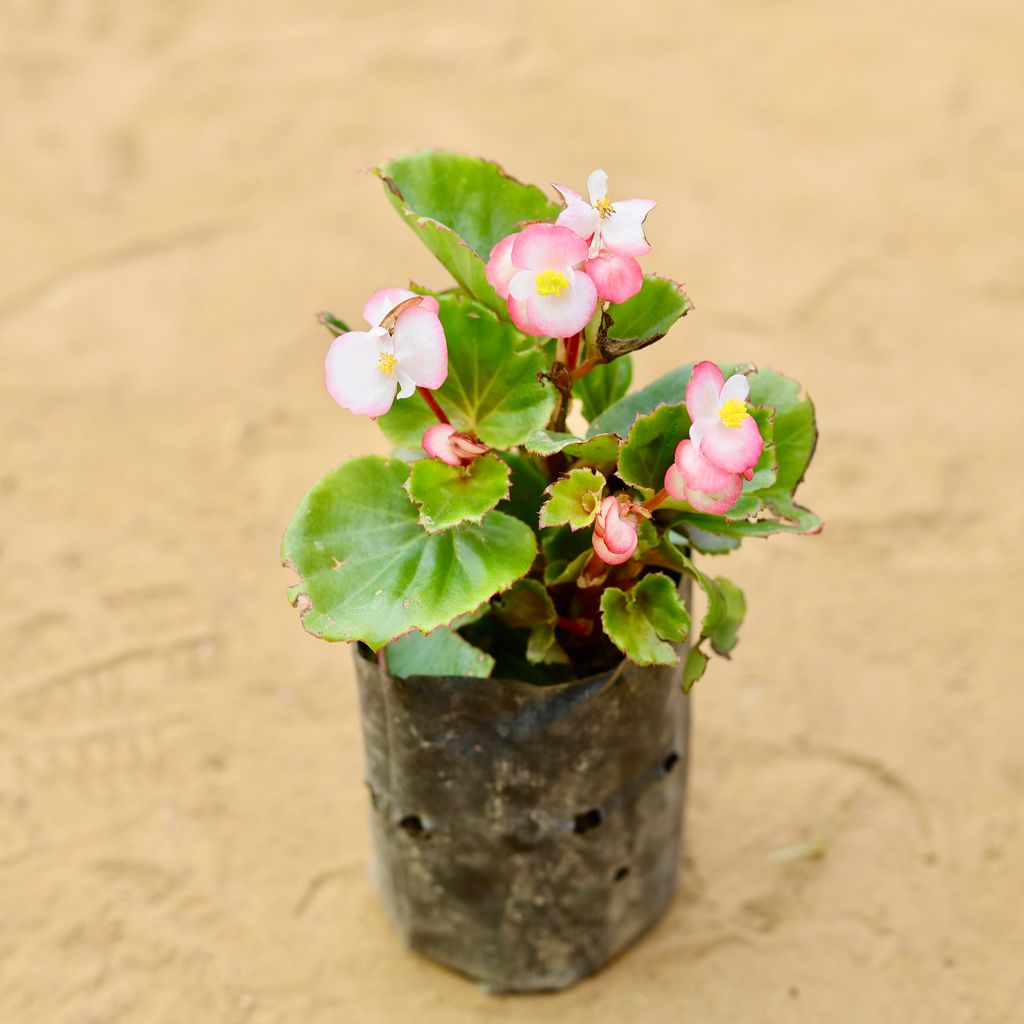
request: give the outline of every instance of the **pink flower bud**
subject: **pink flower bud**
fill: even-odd
[[[623,505],[615,496],[607,496],[602,501],[597,511],[594,522],[592,544],[595,552],[607,564],[616,565],[625,562],[633,555],[638,543],[637,528],[635,518],[629,511],[631,503],[627,500]]]

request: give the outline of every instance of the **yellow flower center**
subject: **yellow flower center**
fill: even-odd
[[[720,408],[719,415],[722,423],[728,427],[739,428],[749,415],[744,402],[737,399],[728,399]]]
[[[614,213],[614,208],[610,200],[606,197],[603,197],[598,200],[595,207],[599,215],[603,219]]]
[[[537,274],[535,281],[536,285],[536,291],[538,295],[561,295],[569,286],[569,279],[559,271],[549,269]]]
[[[381,373],[387,377],[394,378],[396,375],[397,357],[390,353],[382,353],[379,358],[378,367]]]

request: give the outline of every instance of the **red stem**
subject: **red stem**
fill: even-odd
[[[566,368],[570,373],[576,368],[580,346],[581,334],[579,332],[566,340]]]
[[[650,499],[643,504],[643,507],[649,511],[651,511],[663,502],[670,497],[668,490],[663,488]]]
[[[581,636],[585,636],[590,635],[593,629],[593,622],[590,620],[578,620],[572,619],[562,616],[558,616],[557,621],[558,628],[570,633]]]
[[[589,374],[601,361],[593,356],[583,361],[572,371],[571,376],[574,381],[582,378]]]
[[[418,387],[418,390],[425,401],[441,423],[450,425],[450,420],[439,405],[430,390],[423,387]]]

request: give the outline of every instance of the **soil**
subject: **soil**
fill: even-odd
[[[8,0],[1,5],[0,330],[0,1020],[17,1024],[145,1022],[601,1022],[1003,1024],[1024,1020],[1024,691],[1020,677],[1024,504],[1020,476],[1024,237],[1021,5],[1002,0],[843,4],[657,1],[616,11],[584,3],[373,5],[338,2]],[[614,192],[656,198],[646,266],[685,281],[697,309],[636,363],[640,383],[695,357],[773,365],[802,380],[817,402],[823,441],[802,495],[828,522],[822,536],[749,543],[717,567],[746,589],[750,615],[731,661],[716,660],[697,690],[684,887],[661,925],[602,974],[554,997],[498,998],[400,948],[373,893],[358,714],[349,651],[306,637],[283,594],[291,577],[276,561],[281,532],[306,486],[345,457],[385,447],[374,425],[337,409],[320,384],[327,336],[312,315],[323,307],[354,320],[367,293],[409,279],[442,286],[446,279],[360,167],[429,144],[493,156],[522,178],[582,186],[594,166],[608,170]]]

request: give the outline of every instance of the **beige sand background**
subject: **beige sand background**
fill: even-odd
[[[0,1020],[5,1024],[478,1022],[865,1022],[1003,1024],[1024,1020],[1024,791],[1020,399],[1024,318],[1024,8],[1017,2],[756,2],[368,4],[306,0],[1,0],[0,79],[0,385]],[[686,281],[698,310],[637,363],[642,381],[695,356],[771,364],[801,379],[817,399],[823,442],[803,495],[829,522],[822,537],[747,544],[728,567],[747,592],[751,613],[734,660],[717,662],[698,690],[684,889],[658,930],[601,975],[560,996],[498,1000],[398,947],[367,880],[368,839],[357,708],[347,651],[305,637],[283,595],[289,575],[276,564],[280,533],[307,484],[352,453],[385,449],[373,425],[338,410],[321,389],[325,337],[310,314],[324,306],[353,319],[370,290],[406,280],[445,281],[360,166],[431,143],[493,156],[526,180],[576,182],[603,164],[620,194],[658,197],[647,265]]]

